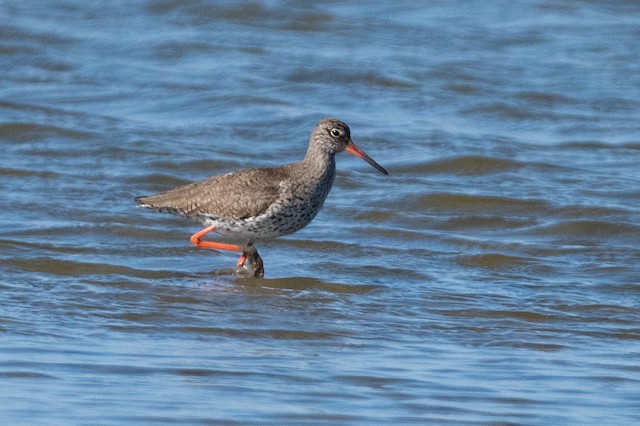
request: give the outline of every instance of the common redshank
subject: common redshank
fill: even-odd
[[[190,237],[195,247],[242,252],[236,271],[241,272],[248,258],[255,276],[262,276],[264,272],[262,260],[253,244],[256,239],[277,237],[294,233],[308,224],[320,210],[332,186],[336,171],[335,154],[346,151],[364,160],[386,175],[387,171],[352,142],[349,127],[343,122],[336,119],[327,118],[320,121],[312,132],[305,158],[301,161],[281,166],[235,171],[209,178],[154,195],[134,198],[140,207],[148,208],[196,219],[204,224],[205,228]],[[202,237],[212,231],[250,242],[245,246],[209,241],[202,241]]]

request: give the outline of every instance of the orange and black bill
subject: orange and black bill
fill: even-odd
[[[362,159],[384,174],[388,176],[388,172],[385,169],[369,156],[352,141],[349,141],[346,147],[346,151]]]

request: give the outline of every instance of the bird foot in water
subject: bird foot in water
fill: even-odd
[[[264,268],[263,261],[258,252],[256,248],[253,244],[253,242],[249,242],[243,249],[243,253],[238,264],[236,269],[236,273],[242,275],[247,275],[246,270],[250,268],[254,277],[264,277]],[[249,264],[249,267],[245,267],[245,263],[247,260]]]

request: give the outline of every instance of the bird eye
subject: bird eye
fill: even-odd
[[[332,130],[331,128],[330,134],[334,137],[338,137],[342,135],[342,132],[337,128],[333,128]]]

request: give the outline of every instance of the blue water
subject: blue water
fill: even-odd
[[[0,4],[0,149],[0,421],[4,424],[467,424],[638,424],[640,417],[640,3],[619,1],[427,2],[323,2],[115,1],[111,2],[3,0]],[[352,155],[339,155],[336,183],[322,211],[308,227],[289,237],[257,243],[265,263],[265,279],[246,279],[227,273],[237,255],[196,249],[187,240],[201,225],[178,217],[137,209],[132,197],[162,191],[229,170],[281,164],[302,159],[312,127],[328,115],[348,122],[355,142],[391,173],[386,177]]]

